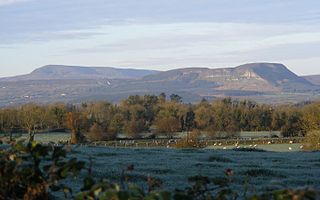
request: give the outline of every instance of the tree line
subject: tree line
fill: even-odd
[[[244,100],[236,100],[229,98],[220,99],[210,102],[204,99],[200,102],[195,104],[189,104],[183,103],[182,99],[178,94],[173,94],[168,97],[163,93],[159,95],[130,96],[122,101],[118,104],[114,104],[104,101],[83,103],[78,105],[59,103],[42,105],[33,103],[9,108],[4,108],[0,109],[0,132],[5,133],[10,135],[16,132],[28,132],[31,142],[34,138],[34,135],[39,132],[50,131],[71,131],[71,142],[76,143],[81,142],[85,137],[91,140],[111,140],[116,139],[119,134],[125,134],[129,138],[140,138],[142,133],[151,133],[152,136],[161,135],[171,137],[178,132],[189,132],[194,130],[209,137],[220,137],[223,135],[229,137],[240,131],[281,131],[282,135],[286,137],[297,136],[303,136],[308,132],[314,130],[318,130],[320,126],[320,102],[308,103],[296,105],[281,105],[259,104],[252,101]]]

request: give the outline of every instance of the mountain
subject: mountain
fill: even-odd
[[[284,65],[275,63],[251,63],[232,68],[211,69],[207,68],[194,68],[178,69],[159,73],[147,76],[142,79],[147,82],[153,83],[157,82],[158,83],[171,81],[182,82],[191,86],[200,82],[208,84],[216,90],[229,90],[246,91],[269,92],[294,91],[300,91],[309,90],[315,86],[305,79],[296,75],[285,67]]]
[[[203,98],[211,99],[227,96],[250,99],[265,103],[271,103],[284,102],[288,103],[314,99],[320,97],[319,87],[304,78],[296,75],[283,65],[275,63],[252,63],[230,68],[211,69],[209,68],[185,68],[159,72],[160,71],[146,70],[124,69],[96,67],[82,67],[53,65],[45,66],[36,70],[29,74],[15,77],[0,79],[0,106],[21,104],[31,102],[38,102],[42,103],[53,102],[79,102],[97,100],[105,100],[116,102],[131,95],[158,94],[164,92],[168,94],[176,93],[183,97],[184,102],[193,102],[201,100]]]
[[[54,65],[49,65],[41,67],[35,70],[29,74],[15,77],[6,78],[6,80],[16,81],[29,80],[50,80],[73,79],[135,79],[140,78],[144,76],[157,73],[159,71],[151,70],[127,69],[114,68],[110,67],[86,67],[76,66]]]
[[[310,75],[308,76],[304,76],[302,77],[315,85],[320,85],[320,75]]]

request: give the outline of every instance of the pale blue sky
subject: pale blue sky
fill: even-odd
[[[230,67],[250,62],[277,62],[282,63],[298,74],[320,74],[320,0],[176,0],[0,0],[0,77],[27,73],[38,67],[49,64],[81,65],[88,66],[108,66],[142,68],[164,70],[182,67]]]

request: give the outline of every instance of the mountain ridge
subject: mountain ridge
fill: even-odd
[[[310,100],[311,96],[320,93],[320,87],[297,75],[291,71],[285,66],[279,63],[251,63],[229,68],[183,68],[164,71],[146,70],[124,69],[96,67],[85,67],[53,65],[45,66],[35,70],[29,74],[5,79],[0,79],[0,105],[6,105],[21,104],[31,102],[38,102],[42,103],[55,102],[75,102],[101,100],[108,100],[114,102],[118,102],[130,95],[159,94],[163,92],[169,94],[175,93],[181,95],[185,102],[193,102],[201,100],[203,98],[211,99],[228,96],[239,98],[248,98],[259,101],[265,102],[271,95],[274,103],[282,95],[285,101],[297,101],[296,95],[302,95],[302,100]],[[285,98],[287,94],[291,96],[290,99]],[[59,69],[59,66],[63,68],[63,70]]]
[[[292,72],[282,64],[276,63],[250,63],[231,68],[187,68],[177,69],[161,72],[143,77],[142,80],[149,81],[156,80],[160,81],[179,80],[198,80],[211,82],[215,82],[217,85],[216,89],[221,90],[238,90],[259,91],[272,92],[284,90],[303,90],[309,87],[313,87],[313,84],[303,78],[298,76]],[[260,86],[264,86],[262,90]],[[295,88],[291,87],[293,84]]]
[[[136,79],[151,74],[158,73],[158,71],[154,70],[137,69],[127,68],[103,67],[88,67],[82,66],[60,65],[46,65],[32,71],[31,73],[23,75],[10,77],[0,78],[0,80],[16,81],[29,80],[41,80],[74,79],[100,79],[104,78],[109,79]]]
[[[320,75],[309,75],[305,76],[302,76],[302,77],[315,85],[320,85]]]

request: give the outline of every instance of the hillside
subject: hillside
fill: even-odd
[[[6,80],[14,81],[31,80],[46,80],[69,79],[135,79],[140,78],[144,76],[157,73],[157,71],[153,70],[126,69],[115,68],[109,67],[86,67],[76,66],[54,65],[49,65],[41,67],[35,70],[29,74],[15,77],[6,78]]]
[[[309,76],[303,76],[303,78],[304,78],[315,85],[320,85],[320,75],[311,75]]]
[[[289,70],[282,64],[270,63],[251,63],[232,68],[211,69],[207,68],[194,68],[178,69],[155,74],[144,77],[143,80],[150,83],[158,83],[171,81],[179,82],[183,82],[186,84],[193,85],[200,82],[209,84],[217,90],[230,90],[245,91],[268,92],[293,91],[303,91],[312,89],[314,86],[308,81],[303,78],[298,76]]]
[[[296,75],[281,64],[271,63],[251,63],[232,68],[222,68],[218,69],[202,68],[188,68],[178,69],[160,72],[149,70],[119,69],[115,68],[58,66],[51,65],[40,68],[27,75],[0,79],[0,106],[7,105],[21,104],[31,102],[38,102],[42,103],[53,102],[80,102],[94,100],[106,100],[114,102],[118,102],[122,99],[130,95],[159,94],[162,92],[169,94],[176,93],[183,97],[185,102],[193,102],[201,100],[203,98],[211,99],[227,96],[250,99],[265,103],[288,102],[295,102],[314,99],[320,97],[319,90],[320,86],[316,86],[305,79]]]

